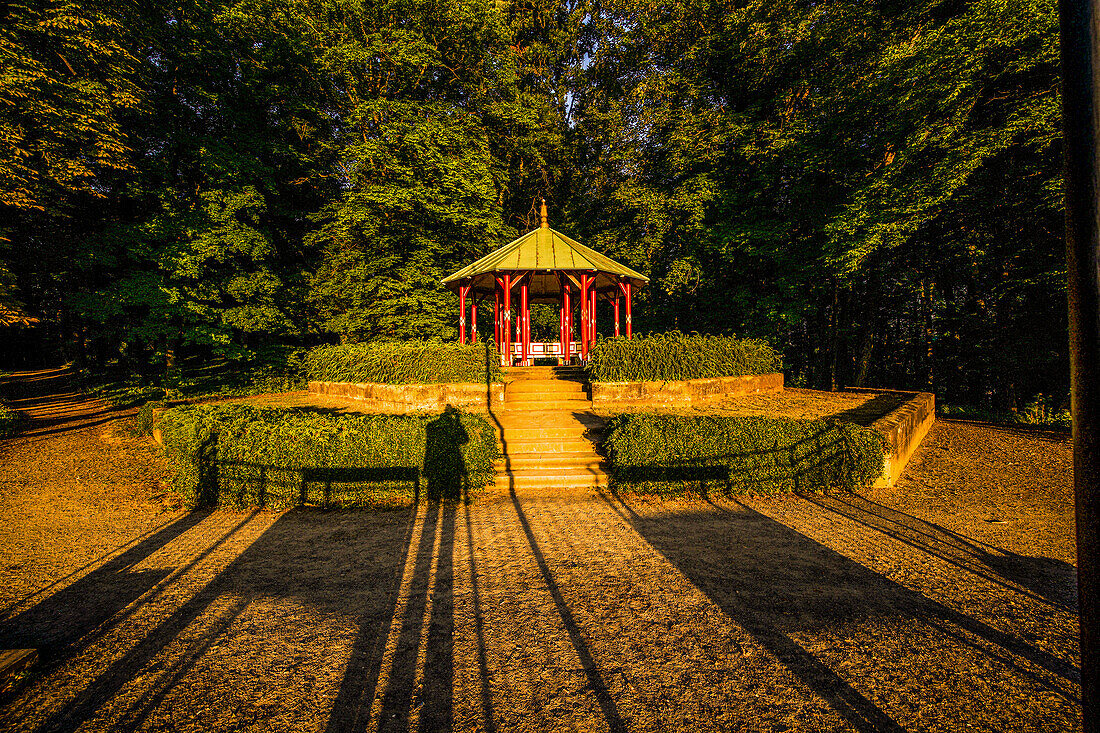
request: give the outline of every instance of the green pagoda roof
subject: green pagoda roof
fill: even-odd
[[[618,282],[629,282],[635,287],[642,287],[648,282],[648,278],[551,228],[546,224],[544,207],[543,225],[472,263],[441,281],[451,290],[457,290],[460,285],[470,285],[475,292],[493,292],[496,273],[519,272],[531,272],[531,298],[557,297],[560,292],[557,273],[573,274],[596,273],[595,290],[606,290],[618,287]]]

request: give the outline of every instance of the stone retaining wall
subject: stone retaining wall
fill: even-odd
[[[870,425],[884,437],[888,445],[882,477],[875,482],[875,487],[889,487],[895,483],[915,450],[935,422],[935,399],[932,393],[913,392],[911,399]],[[896,390],[864,390],[860,391],[896,393]]]
[[[421,385],[397,385],[370,383],[344,383],[311,381],[308,386],[311,393],[372,402],[386,409],[416,411],[421,410],[442,410],[447,406],[477,409],[487,409],[490,405],[497,406],[504,402],[504,383],[494,383],[490,385],[470,383],[456,383]]]
[[[783,390],[784,378],[782,372],[760,375],[668,381],[616,382],[593,382],[591,386],[591,399],[595,408],[639,404],[659,405],[704,403],[710,400],[727,397],[735,397],[761,393],[775,393]]]

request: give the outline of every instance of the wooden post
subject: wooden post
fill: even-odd
[[[589,338],[589,313],[588,304],[589,300],[588,296],[589,278],[588,274],[581,274],[580,278],[581,288],[580,294],[579,309],[581,313],[581,326],[580,330],[581,340],[581,357],[583,361],[587,361],[588,356]]]
[[[494,342],[499,350],[501,342],[500,331],[500,294],[499,279],[494,278]]]
[[[504,293],[502,330],[503,354],[503,360],[504,366],[511,366],[511,346],[510,342],[511,330],[511,274],[505,274],[503,278],[503,289]]]
[[[521,286],[521,331],[520,335],[521,343],[521,364],[528,367],[529,349],[529,298],[528,281],[525,279]]]
[[[626,338],[631,339],[632,337],[632,317],[631,304],[632,286],[629,282],[624,285],[625,295],[625,332]]]
[[[460,306],[459,329],[459,343],[464,345],[466,338],[466,297],[469,287],[460,285],[459,290]]]
[[[590,327],[589,348],[591,349],[592,344],[595,342],[597,334],[596,312],[597,310],[597,293],[594,287],[592,288],[590,299],[590,316],[589,321]],[[593,285],[595,280],[595,276],[593,276]]]
[[[478,339],[477,324],[477,316],[478,306],[476,301],[472,302],[470,311],[471,313],[470,325],[471,331],[471,343],[477,343]]]
[[[620,336],[620,295],[616,293],[613,303],[614,317],[614,335],[616,338]]]
[[[564,324],[564,347],[563,352],[567,365],[571,359],[572,342],[573,338],[571,291],[571,286],[566,278],[564,284],[563,300]]]

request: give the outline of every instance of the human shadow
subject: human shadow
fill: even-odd
[[[837,514],[998,584],[1006,585],[1019,593],[1021,587],[1032,597],[1071,612],[1077,612],[1076,569],[1072,564],[1050,558],[1021,555],[970,538],[930,522],[870,500],[856,493],[804,495],[804,499]]]
[[[835,551],[745,505],[734,501],[729,508],[712,504],[710,509],[658,514],[637,511],[627,499],[608,493],[605,498],[619,515],[804,684],[859,732],[903,731],[899,723],[823,661],[793,638],[795,634],[835,628],[873,618],[907,619],[927,625],[964,648],[985,654],[1012,669],[1016,673],[1075,703],[1073,685],[1079,681],[1079,671],[1073,664],[1039,649],[1010,633],[997,629],[895,583]],[[1016,660],[1018,656],[1050,674],[1041,674]]]

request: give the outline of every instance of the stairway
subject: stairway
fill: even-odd
[[[603,427],[603,421],[591,412],[583,371],[578,367],[520,367],[506,370],[507,384],[503,408],[495,415],[503,458],[497,462],[497,488],[568,488],[606,486],[607,482],[604,460],[595,450],[595,441]]]

